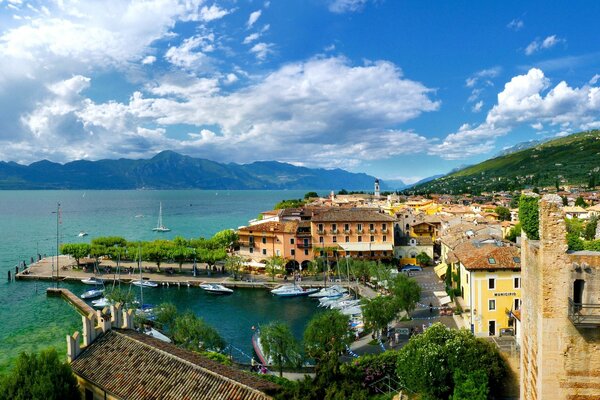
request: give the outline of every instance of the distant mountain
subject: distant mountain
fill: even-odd
[[[557,185],[590,185],[600,184],[600,131],[594,130],[579,133],[541,143],[529,148],[494,158],[447,175],[432,181],[417,185],[411,189],[418,192],[456,193],[475,193],[485,191],[517,190],[527,187],[551,187]]]
[[[431,181],[437,179],[446,175],[447,174],[439,174],[424,178],[412,184],[407,186],[408,187],[412,187]]]
[[[502,150],[495,156],[498,157],[508,155],[523,150],[534,147],[548,141],[547,139],[541,139],[537,140],[533,140],[517,143],[517,144]]]
[[[409,186],[401,180],[399,179],[395,179],[391,180],[386,180],[384,183],[385,188],[388,190],[402,190],[408,186]]]
[[[312,169],[274,161],[265,161],[248,164],[223,164],[213,161],[186,156],[170,151],[163,151],[152,158],[136,160],[128,159],[89,161],[82,160],[61,164],[44,160],[33,163],[27,166],[11,162],[0,162],[0,189],[192,189],[299,189],[336,190],[344,188],[348,190],[365,190],[372,191],[375,178],[363,173],[353,173],[339,169]]]

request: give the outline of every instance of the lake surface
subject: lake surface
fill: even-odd
[[[244,225],[262,211],[271,209],[276,202],[285,199],[300,198],[309,190],[295,191],[211,191],[191,190],[169,191],[0,191],[0,332],[0,372],[5,372],[21,351],[37,351],[51,346],[66,355],[66,335],[81,329],[81,316],[62,299],[46,297],[45,289],[53,283],[27,281],[7,282],[7,272],[22,260],[28,261],[38,252],[49,256],[55,254],[57,225],[55,210],[58,202],[62,203],[59,230],[60,242],[87,242],[98,236],[122,236],[129,240],[151,240],[155,238],[194,237],[209,237],[220,230]],[[170,300],[182,311],[190,309],[203,318],[218,330],[227,342],[241,350],[231,354],[241,361],[248,361],[242,353],[252,355],[251,327],[275,320],[288,321],[299,339],[307,322],[317,309],[316,302],[305,298],[280,299],[272,297],[265,289],[239,289],[231,296],[212,296],[197,288],[161,288],[144,290],[144,303],[158,304]],[[173,231],[161,234],[152,232],[158,217],[158,204],[163,201],[163,223]],[[60,283],[78,295],[90,287],[79,283]],[[83,230],[90,235],[82,238],[76,235]]]

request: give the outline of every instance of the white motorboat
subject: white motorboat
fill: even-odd
[[[356,306],[348,307],[341,310],[341,313],[345,315],[354,316],[363,314],[362,313],[362,308],[358,305]]]
[[[102,298],[97,300],[92,301],[92,306],[96,308],[100,308],[101,309],[109,306],[113,303],[110,300],[105,297]]]
[[[104,289],[93,289],[83,293],[80,297],[85,300],[93,299],[99,297],[101,297],[104,293]]]
[[[348,307],[355,306],[360,304],[360,300],[346,300],[342,301],[333,303],[329,306],[329,308],[334,309],[340,309],[340,310]]]
[[[83,237],[88,235],[89,234],[83,231],[80,231],[78,235],[76,236],[81,237]]]
[[[159,207],[159,215],[157,225],[155,228],[151,229],[156,232],[168,232],[172,230],[168,228],[163,225],[162,216],[162,202],[160,202]]]
[[[160,340],[164,342],[171,343],[171,339],[170,339],[165,335],[157,330],[153,328],[150,328],[144,332],[147,335],[155,338]]]
[[[305,296],[309,295],[318,291],[320,289],[314,288],[307,289],[297,285],[285,285],[278,288],[271,290],[272,294],[282,297],[290,297]]]
[[[139,287],[150,288],[157,288],[159,285],[156,283],[152,281],[148,280],[137,280],[130,282],[134,285]]]
[[[207,292],[213,294],[229,294],[233,293],[233,290],[222,285],[221,284],[207,283],[208,284],[204,284],[200,285],[201,288]]]
[[[99,278],[95,277],[90,277],[88,278],[82,279],[81,282],[88,285],[101,285],[103,284],[103,280]]]
[[[317,292],[310,295],[309,296],[309,297],[314,298],[330,298],[341,297],[345,292],[346,294],[347,290],[339,285],[335,285],[327,288],[323,288]]]
[[[330,305],[335,303],[339,301],[352,300],[352,296],[351,296],[347,294],[341,297],[337,298],[323,298],[319,299],[319,306],[322,307],[329,307]]]

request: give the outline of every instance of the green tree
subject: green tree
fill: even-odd
[[[69,255],[74,258],[76,262],[79,268],[80,263],[80,259],[85,257],[89,255],[91,250],[90,244],[84,243],[66,243],[60,246],[60,250],[62,254]]]
[[[466,373],[459,369],[454,372],[454,389],[453,394],[450,400],[487,400],[489,392],[488,382],[488,378],[484,370],[476,370],[469,373]]]
[[[105,296],[112,304],[121,303],[124,309],[134,308],[135,297],[134,293],[129,290],[122,289],[119,287],[115,287],[113,288],[107,288],[105,291]]]
[[[340,195],[347,195],[348,193],[349,192],[345,189],[340,189],[342,190],[339,190],[337,194]]]
[[[501,206],[497,206],[495,209],[495,213],[498,214],[498,217],[500,221],[510,221],[511,217],[511,214],[509,209],[505,207]]]
[[[565,196],[561,196],[563,206],[568,206],[568,198]]]
[[[237,243],[239,239],[238,234],[234,230],[230,229],[226,229],[216,233],[211,239],[211,240],[217,247],[224,248],[234,247]]]
[[[319,197],[317,193],[318,192],[310,191],[312,192],[308,192],[304,195],[304,199],[307,200],[311,198],[317,198]]]
[[[306,354],[322,366],[331,362],[331,365],[334,370],[339,369],[339,364],[338,355],[345,351],[346,347],[352,342],[353,336],[349,328],[349,318],[341,313],[339,310],[329,310],[318,314],[309,321],[304,333],[304,342]]]
[[[585,226],[584,234],[584,238],[587,240],[594,240],[595,238],[596,231],[598,222],[598,217],[594,214],[588,221]]]
[[[107,237],[100,237],[92,239],[91,244],[92,246],[95,245],[106,247],[111,247],[115,246],[122,247],[126,247],[127,245],[127,241],[123,237],[115,236],[109,236]]]
[[[174,326],[175,321],[178,315],[178,312],[175,305],[169,302],[167,302],[159,305],[155,310],[156,321],[161,325],[161,328],[170,334]]]
[[[537,197],[522,195],[520,199],[519,208],[519,218],[522,229],[530,240],[539,240],[539,222],[538,199]]]
[[[226,260],[225,265],[225,266],[228,272],[232,274],[234,280],[238,280],[240,276],[240,272],[243,266],[243,258],[238,255],[234,254],[230,255],[229,254]]]
[[[269,275],[270,275],[273,281],[275,280],[275,276],[282,271],[282,270],[284,263],[284,259],[278,256],[274,256],[269,258],[266,260],[266,270],[268,274]]]
[[[407,314],[414,310],[418,301],[420,300],[421,289],[416,280],[410,278],[403,274],[399,274],[396,278],[393,279],[390,288],[390,290],[396,302],[399,309],[407,312]]]
[[[292,333],[291,329],[286,323],[275,321],[261,328],[260,333],[260,340],[267,358],[271,360],[273,365],[279,370],[279,376],[283,377],[283,367],[294,367],[300,364],[302,358],[300,354],[298,344]]]
[[[180,315],[175,318],[171,332],[175,344],[193,351],[221,351],[225,346],[225,342],[216,330],[211,326],[206,323],[203,319],[198,317],[190,311]]]
[[[431,257],[429,257],[429,255],[424,252],[420,252],[416,257],[416,260],[419,265],[424,266],[428,265],[431,261]]]
[[[587,208],[588,205],[587,204],[583,198],[584,197],[580,196],[576,199],[575,204],[575,206],[584,207],[582,208]]]
[[[23,400],[80,400],[81,396],[77,387],[77,381],[68,364],[60,361],[56,350],[48,349],[38,353],[21,353],[17,359],[15,366],[10,373],[0,380],[0,399]]]
[[[520,237],[521,235],[521,225],[522,224],[518,223],[516,225],[511,228],[506,237],[506,239],[512,241],[512,242],[516,242],[517,237]]]
[[[580,237],[583,235],[584,231],[584,224],[583,220],[575,217],[571,218],[565,218],[565,224],[567,232],[568,233],[575,235],[576,237]]]
[[[518,193],[517,193],[512,196],[509,206],[511,209],[518,208],[519,206],[519,197]]]
[[[577,251],[584,250],[584,242],[578,234],[574,233],[567,233],[567,239],[568,249],[573,251]]]
[[[379,296],[372,299],[363,299],[362,302],[363,305],[362,309],[366,328],[375,332],[380,337],[384,330],[387,330],[388,324],[394,320],[399,310],[398,305],[394,298],[390,296]]]
[[[142,256],[145,260],[155,262],[157,266],[157,271],[161,273],[160,267],[162,262],[168,258],[171,251],[172,243],[162,240],[154,240],[156,241],[146,243],[142,251]]]
[[[180,273],[182,270],[182,266],[184,262],[189,261],[193,257],[194,251],[188,247],[180,245],[176,245],[169,251],[169,257],[178,263]]]
[[[283,200],[277,203],[274,207],[275,210],[291,208],[299,208],[305,205],[305,201],[300,199],[293,199],[289,200]]]

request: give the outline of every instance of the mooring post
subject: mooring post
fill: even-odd
[[[8,280],[10,283],[11,279],[11,272],[9,269],[8,274]]]

